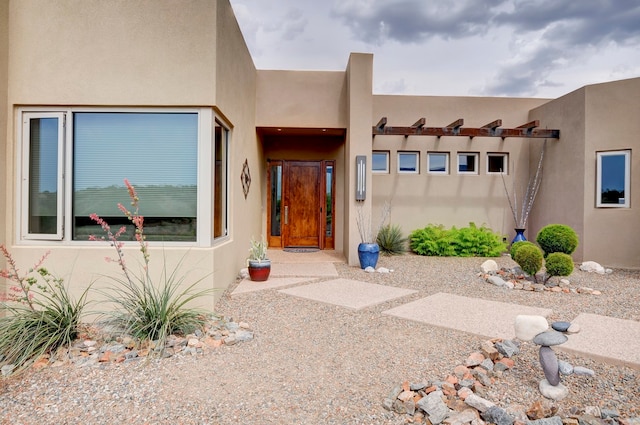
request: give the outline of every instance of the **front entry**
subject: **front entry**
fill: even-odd
[[[269,247],[296,248],[333,248],[333,192],[334,180],[333,176],[334,166],[334,161],[301,161],[273,160],[269,163],[269,192],[268,209]]]

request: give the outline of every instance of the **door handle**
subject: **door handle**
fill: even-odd
[[[285,206],[284,209],[284,223],[285,225],[288,224],[288,206]]]

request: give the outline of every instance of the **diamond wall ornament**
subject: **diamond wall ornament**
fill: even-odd
[[[250,185],[251,183],[251,179],[249,167],[247,158],[246,158],[242,168],[241,177],[241,181],[245,199],[246,199],[249,192]]]

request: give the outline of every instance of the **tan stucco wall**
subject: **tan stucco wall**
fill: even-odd
[[[256,125],[260,127],[299,127],[322,128],[346,128],[346,96],[345,75],[344,71],[287,71],[257,70],[257,84]]]
[[[348,118],[347,133],[347,140],[345,156],[345,210],[343,251],[350,265],[358,265],[358,246],[361,241],[357,225],[358,209],[362,208],[364,216],[371,217],[374,183],[371,177],[371,125],[373,109],[372,83],[373,77],[373,55],[367,54],[351,54],[347,67],[347,114]],[[367,184],[367,196],[365,201],[356,201],[356,159],[357,155],[367,155],[366,186]]]
[[[10,180],[6,174],[7,144],[3,142],[8,140],[9,135],[7,125],[8,112],[7,107],[8,73],[8,49],[9,45],[8,32],[9,20],[8,22],[9,0],[0,0],[0,244],[6,243],[6,226],[5,219],[7,214],[6,191],[6,187],[10,184]],[[0,294],[4,293],[5,284],[4,280],[0,280]],[[5,263],[4,258],[0,258],[0,269],[5,268]]]
[[[486,153],[509,153],[509,170],[505,179],[508,189],[512,191],[515,178],[518,187],[522,187],[529,171],[528,156],[528,146],[542,141],[513,138],[487,138],[412,136],[374,136],[373,150],[389,151],[390,174],[373,173],[373,185],[374,217],[379,217],[381,206],[388,201],[391,206],[390,222],[401,227],[405,235],[429,224],[441,224],[447,227],[456,226],[466,226],[471,222],[487,226],[495,231],[504,233],[510,241],[514,236],[514,223],[500,175],[486,173]],[[464,119],[464,127],[480,127],[497,119],[502,119],[503,128],[517,127],[528,122],[528,111],[548,101],[543,99],[521,99],[462,97],[396,96],[379,95],[374,97],[372,127],[383,117],[388,117],[387,126],[410,126],[422,117],[426,118],[426,126],[445,126],[460,118]],[[479,152],[479,175],[457,175],[457,156],[459,152]],[[449,173],[445,175],[427,174],[427,153],[432,151],[449,153]],[[397,151],[419,152],[419,174],[398,174]]]
[[[125,105],[209,105],[215,102],[216,40],[216,0],[182,0],[178,6],[173,0],[108,1],[96,0],[22,0],[10,2],[11,51],[10,56],[11,100],[18,104],[33,104],[35,100],[46,105],[62,104]]]
[[[580,243],[573,255],[574,261],[581,261],[583,256],[585,223],[583,209],[588,201],[585,197],[585,138],[584,89],[580,89],[544,105],[532,111],[531,118],[540,120],[545,126],[560,130],[560,140],[548,140],[544,157],[542,182],[529,221],[528,239],[534,241],[538,232],[543,226],[555,223],[569,225],[577,232]],[[529,160],[532,172],[535,172],[540,153],[540,145],[531,147]]]
[[[542,226],[552,223],[568,224],[575,229],[580,239],[580,244],[573,257],[576,262],[592,260],[609,267],[640,268],[640,247],[637,243],[640,232],[636,203],[640,196],[640,182],[637,171],[640,163],[637,153],[640,143],[635,135],[640,129],[640,123],[636,117],[640,108],[640,78],[587,86],[548,103],[532,112],[532,117],[541,119],[551,127],[561,129],[561,140],[548,145],[545,162],[544,179],[534,211],[531,229],[533,239]],[[631,208],[596,208],[596,151],[631,149]],[[530,161],[534,161],[537,153],[532,151]]]
[[[2,104],[10,106],[3,116],[8,118],[7,157],[16,158],[17,132],[14,127],[16,107],[26,105],[157,106],[186,106],[209,107],[231,128],[228,176],[230,212],[229,216],[230,236],[201,247],[151,246],[154,273],[162,264],[165,256],[169,270],[183,258],[182,270],[190,272],[185,284],[204,277],[199,288],[227,288],[243,265],[251,234],[260,235],[261,187],[255,183],[246,202],[239,183],[239,176],[245,157],[249,160],[253,172],[260,176],[259,152],[255,132],[255,69],[228,0],[187,0],[177,9],[173,0],[118,2],[62,0],[54,2],[27,0],[9,4],[10,36],[8,100]],[[51,251],[47,264],[50,270],[65,277],[75,296],[100,274],[113,275],[118,273],[117,265],[104,262],[104,257],[113,255],[112,248],[102,248],[74,243],[25,244],[14,240],[16,225],[15,162],[11,161],[3,175],[7,182],[8,193],[4,196],[7,215],[3,229],[16,259],[22,267],[29,267],[47,250]],[[138,254],[135,245],[127,243],[131,264],[135,264]],[[209,308],[213,308],[213,296],[200,303]]]

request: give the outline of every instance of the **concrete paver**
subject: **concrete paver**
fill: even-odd
[[[281,290],[279,292],[295,296],[354,309],[356,310],[385,302],[393,299],[412,294],[418,292],[413,290],[398,288],[346,279],[335,279],[337,280],[324,281]]]
[[[338,273],[333,263],[320,262],[316,263],[272,263],[271,272],[270,276],[276,277],[291,276],[327,277],[337,277]]]
[[[511,339],[515,338],[514,322],[517,315],[538,315],[546,317],[551,314],[553,310],[466,297],[445,293],[440,293],[382,312],[385,314],[425,323],[439,327],[453,329],[485,337]]]
[[[271,277],[267,281],[261,282],[255,282],[248,279],[243,279],[230,295],[233,296],[240,294],[268,289],[280,288],[314,280],[307,277],[285,277],[281,278]]]
[[[584,313],[577,316],[571,323],[579,325],[581,330],[576,334],[569,335],[567,343],[557,346],[558,350],[570,352],[609,363],[640,369],[640,322]]]

